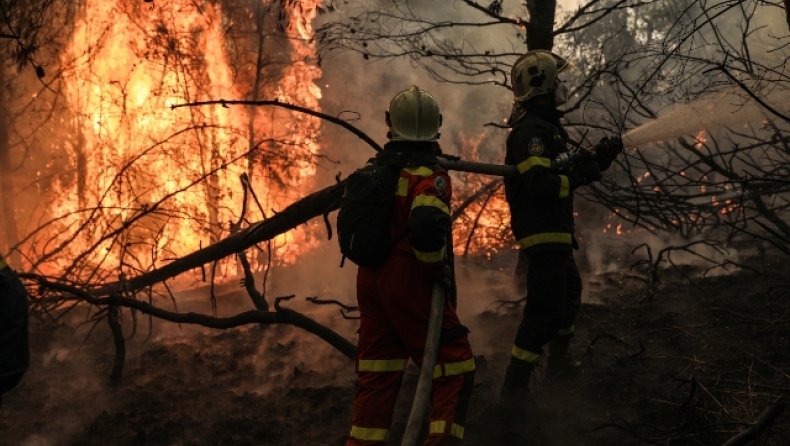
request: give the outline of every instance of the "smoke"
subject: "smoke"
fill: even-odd
[[[61,320],[62,324],[58,328],[42,327],[35,319],[31,319],[31,365],[18,387],[3,396],[3,406],[0,410],[0,418],[7,423],[8,430],[4,431],[0,422],[0,444],[18,444],[24,446],[50,446],[68,444],[68,440],[83,429],[90,421],[104,411],[112,411],[117,402],[107,388],[108,374],[102,365],[108,365],[105,354],[111,351],[112,345],[105,323],[97,328],[91,338],[80,344],[92,329],[89,325],[82,325],[74,329],[69,327],[78,325],[82,318],[74,314],[68,314]]]

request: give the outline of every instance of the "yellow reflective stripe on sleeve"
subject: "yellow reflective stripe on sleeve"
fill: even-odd
[[[442,376],[455,376],[474,371],[476,367],[473,357],[464,361],[452,363],[440,364],[436,365],[433,374],[433,379],[436,379]]]
[[[358,371],[363,372],[393,372],[406,370],[407,359],[372,360],[360,359],[358,365]]]
[[[365,428],[356,426],[352,426],[350,436],[356,439],[370,441],[385,441],[388,439],[389,429],[371,428]]]
[[[538,166],[543,166],[549,168],[551,167],[551,159],[543,157],[532,156],[517,165],[517,169],[520,174],[523,174],[529,170],[533,167]]]
[[[396,191],[396,195],[398,196],[402,196],[404,197],[408,195],[409,181],[407,178],[401,178],[403,177],[399,178],[397,187]]]
[[[434,171],[424,166],[418,166],[416,167],[407,167],[403,169],[408,173],[415,176],[428,177],[432,175]]]
[[[520,348],[514,345],[511,351],[512,356],[523,361],[534,363],[540,358],[540,354],[531,352]]]
[[[438,197],[421,194],[421,195],[416,196],[412,204],[412,209],[421,206],[432,206],[438,208],[448,215],[450,215],[449,207],[440,199]]]
[[[570,190],[569,181],[568,177],[565,175],[559,175],[560,179],[560,183],[559,198],[567,198],[569,195]]]
[[[575,331],[575,326],[573,325],[568,328],[557,330],[557,335],[567,336],[573,334]]]
[[[431,421],[429,429],[429,434],[443,434],[445,430],[446,426],[446,421],[444,420],[437,420],[435,421]]]
[[[0,270],[6,269],[8,266],[8,265],[5,260],[1,257],[0,258]]]
[[[424,263],[436,263],[442,261],[446,256],[446,250],[444,246],[440,251],[427,252],[423,252],[413,248],[414,253],[418,260]]]
[[[525,237],[517,241],[522,248],[528,248],[534,245],[547,243],[551,243],[572,244],[572,235],[569,233],[541,233]]]

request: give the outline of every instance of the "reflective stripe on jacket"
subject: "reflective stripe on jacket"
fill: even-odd
[[[440,265],[448,258],[446,239],[450,225],[450,204],[452,189],[448,173],[440,167],[433,153],[433,144],[401,142],[391,142],[385,145],[384,150],[377,158],[378,162],[388,164],[401,166],[392,218],[391,231],[392,240],[399,240],[393,250],[393,255],[409,255],[428,265]]]
[[[571,249],[574,231],[573,212],[573,194],[566,171],[551,171],[551,161],[561,153],[566,152],[568,135],[559,122],[560,112],[532,106],[528,113],[516,123],[507,140],[506,164],[515,165],[521,176],[505,179],[506,196],[511,212],[511,228],[521,248],[530,251],[541,249]]]

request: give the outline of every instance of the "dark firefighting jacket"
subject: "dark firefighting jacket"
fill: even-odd
[[[505,164],[517,166],[520,176],[505,179],[506,198],[511,210],[511,228],[520,246],[528,252],[549,249],[571,250],[573,245],[574,222],[573,213],[573,193],[567,171],[551,171],[551,161],[560,154],[567,151],[568,135],[558,120],[564,115],[555,109],[532,105],[525,115],[515,123],[507,140]]]
[[[427,271],[440,267],[446,263],[450,255],[451,247],[448,242],[450,227],[450,201],[452,192],[449,175],[438,163],[435,153],[438,146],[434,143],[406,142],[389,142],[384,146],[384,151],[376,156],[377,163],[400,167],[400,171],[391,221],[391,239],[397,241],[391,255],[415,257],[425,266]]]
[[[0,255],[0,396],[16,386],[28,368],[30,359],[28,333],[28,303],[26,290],[18,277],[7,265],[4,259]]]

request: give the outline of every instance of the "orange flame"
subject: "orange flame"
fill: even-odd
[[[169,108],[174,104],[211,99],[249,97],[250,86],[238,80],[230,61],[221,5],[180,0],[159,3],[153,8],[133,0],[87,0],[63,61],[67,65],[65,95],[73,115],[73,133],[65,146],[86,184],[83,188],[63,178],[53,186],[57,198],[49,212],[60,221],[58,241],[65,247],[52,261],[51,271],[60,271],[85,252],[84,266],[146,271],[230,235],[230,222],[237,222],[242,207],[240,175],[248,172],[265,212],[286,206],[294,200],[287,191],[310,189],[315,171],[313,156],[319,154],[320,119],[288,112],[248,112],[241,108]],[[276,98],[318,110],[321,91],[313,82],[322,72],[310,61],[315,59],[312,24],[319,1],[288,1],[282,6],[289,19],[284,32],[290,37],[290,62],[277,76]],[[281,261],[292,262],[297,254],[318,244],[305,229],[299,229],[275,238],[275,253]],[[267,128],[272,144],[262,144],[256,157],[246,154],[252,145],[247,138],[247,125],[252,118],[256,129]],[[261,158],[283,147],[299,148],[303,156]],[[221,264],[219,274],[237,274],[235,261],[227,260]],[[254,205],[246,216],[250,221],[265,218]]]
[[[516,246],[510,231],[510,216],[509,207],[505,198],[504,187],[501,186],[490,194],[486,194],[468,206],[453,224],[453,238],[457,254],[465,255],[469,254],[476,255],[483,254],[487,256],[505,249],[512,249]],[[466,199],[492,180],[493,178],[481,175],[465,173],[459,175],[461,181],[454,181],[453,209],[457,209]],[[460,141],[460,154],[463,159],[474,160],[480,160],[479,148],[485,137],[485,132],[475,136],[461,136]]]

